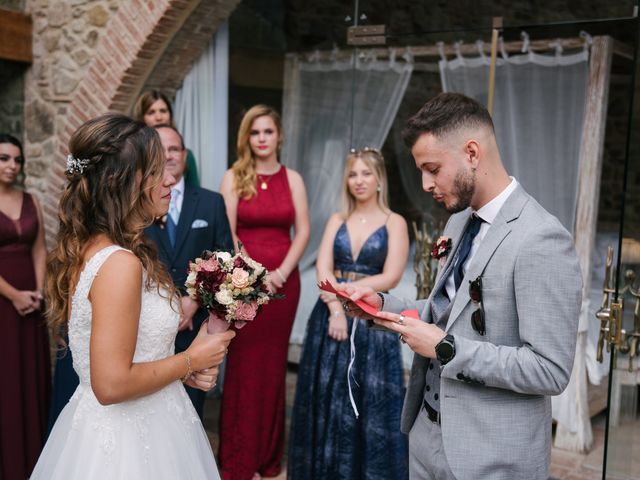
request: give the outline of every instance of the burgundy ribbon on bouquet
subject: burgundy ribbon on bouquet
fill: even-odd
[[[222,318],[216,313],[209,311],[209,318],[207,324],[207,333],[211,334],[215,334],[220,333],[229,329],[231,325],[231,323]]]

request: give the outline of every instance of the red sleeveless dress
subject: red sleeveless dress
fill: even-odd
[[[230,345],[227,359],[221,409],[220,440],[220,460],[223,480],[248,480],[257,472],[264,476],[275,476],[280,473],[285,441],[285,380],[289,339],[300,294],[300,276],[296,267],[279,293],[284,294],[286,298],[273,300],[263,308],[255,319],[240,330]],[[257,195],[249,200],[240,199],[237,210],[237,235],[249,255],[270,270],[278,268],[291,246],[291,229],[295,219],[295,210],[285,167],[281,167],[279,171],[265,179],[268,188],[264,191],[258,184]]]
[[[0,349],[0,437],[0,479],[25,479],[30,475],[42,448],[46,431],[48,406],[50,391],[50,366],[48,336],[44,318],[40,312],[34,312],[23,317],[18,314],[10,300],[0,294],[0,323],[2,327],[2,345]],[[37,286],[31,250],[39,229],[36,207],[31,196],[25,192],[19,220],[15,221],[0,212],[0,276],[15,288],[22,290],[36,290]]]

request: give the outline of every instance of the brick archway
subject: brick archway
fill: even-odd
[[[47,237],[51,237],[57,227],[57,205],[65,180],[64,172],[68,141],[72,133],[86,120],[109,111],[128,113],[142,89],[150,84],[172,93],[178,88],[191,66],[205,48],[220,24],[229,17],[239,0],[132,0],[121,4],[110,20],[84,75],[73,92],[54,141],[57,146],[54,150],[55,159],[51,163],[48,175],[43,211]]]

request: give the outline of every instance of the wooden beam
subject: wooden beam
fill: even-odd
[[[459,53],[464,56],[478,56],[480,47],[485,55],[491,55],[491,42],[480,43],[462,43],[455,45],[450,44],[434,45],[416,45],[404,47],[394,47],[357,49],[361,52],[371,53],[378,58],[388,58],[392,49],[398,59],[409,52],[414,58],[439,58],[443,55],[447,57],[455,57]],[[585,47],[585,39],[578,37],[571,38],[530,40],[528,47],[529,52],[544,53],[555,50],[559,46],[564,50],[575,50]],[[340,59],[349,59],[354,49],[347,48],[339,51],[329,50],[306,52],[310,55],[314,54],[319,60]],[[633,47],[614,40],[613,54],[629,60],[633,60]],[[518,39],[517,41],[504,41],[501,48],[508,54],[521,54],[524,42]]]
[[[27,63],[31,63],[33,59],[32,52],[32,21],[30,16],[25,14],[0,8],[0,59]]]
[[[591,288],[592,266],[592,254],[595,243],[597,216],[599,202],[601,173],[602,168],[611,66],[614,47],[613,38],[606,36],[600,36],[593,39],[589,69],[589,77],[587,89],[587,96],[580,152],[580,164],[575,236],[576,248],[582,269],[584,283],[583,298],[587,298]]]
[[[614,52],[614,39],[608,36],[595,36],[592,41],[586,104],[582,130],[582,135],[579,158],[579,178],[575,232],[575,245],[583,276],[583,302],[588,299],[590,292],[593,266],[592,255],[595,243],[602,166],[612,57]],[[568,388],[576,393],[575,403],[577,411],[578,426],[575,433],[564,426],[559,425],[556,431],[555,446],[569,450],[585,452],[591,448],[593,438],[589,415],[588,392],[588,381],[585,365],[585,352],[587,337],[588,322],[595,322],[596,318],[587,318],[581,316],[576,354],[571,381],[577,383],[573,389]]]

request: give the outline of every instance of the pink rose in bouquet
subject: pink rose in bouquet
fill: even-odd
[[[242,289],[249,285],[249,272],[240,268],[234,268],[231,279],[232,285],[236,288]]]
[[[236,307],[235,314],[236,320],[235,324],[238,329],[248,321],[250,321],[254,319],[258,311],[259,305],[255,302],[248,303],[240,302]]]
[[[207,309],[210,314],[209,330],[211,334],[220,329],[220,320],[225,320],[229,325],[233,323],[236,328],[240,328],[255,318],[261,305],[268,303],[272,298],[278,298],[282,296],[269,293],[267,282],[268,271],[259,263],[242,253],[217,252],[205,251],[201,257],[190,263],[188,276],[185,285],[189,296]]]

